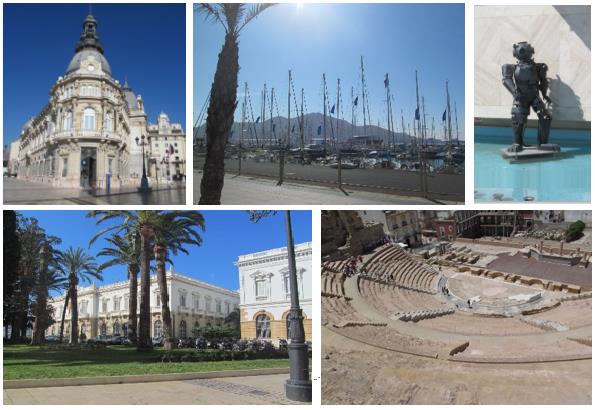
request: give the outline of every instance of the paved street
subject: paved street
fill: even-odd
[[[405,196],[420,196],[419,186],[420,182],[420,176],[418,172],[377,168],[342,169],[342,181],[347,189],[356,189],[362,191],[377,192]],[[323,165],[301,165],[293,163],[285,163],[285,180],[296,183],[315,184],[321,186],[336,186],[338,175],[338,170]],[[464,195],[465,175],[459,174],[430,173],[427,180],[430,197],[439,200],[459,201],[464,202]],[[267,178],[277,179],[279,172],[279,164],[274,162],[258,162],[250,160],[242,161],[242,175]],[[229,159],[225,161],[225,171],[232,175],[236,175],[238,171],[238,161]],[[202,163],[200,159],[194,162],[194,170],[202,170]]]
[[[178,381],[82,386],[42,388],[10,389],[4,389],[4,405],[19,404],[42,405],[86,405],[90,404],[103,405],[145,404],[163,405],[184,404],[228,404],[232,405],[263,404],[302,404],[285,399],[284,386],[288,374],[275,375],[254,376]]]
[[[420,197],[394,195],[364,191],[355,191],[346,187],[347,195],[335,188],[286,182],[281,186],[277,186],[274,180],[262,178],[226,174],[221,202],[225,205],[257,205],[261,204],[290,205],[352,205],[367,204],[386,205],[405,204],[409,205],[426,204],[435,204],[437,203]],[[196,205],[200,197],[200,181],[203,173],[195,170],[194,177],[194,192],[193,200]]]
[[[104,191],[94,192],[86,190],[67,188],[56,188],[46,184],[19,180],[15,178],[3,178],[4,204],[50,205],[54,204],[73,205],[138,205],[153,204],[170,205],[185,204],[186,196],[185,184],[169,186],[154,186],[152,191],[148,194],[139,194],[134,187],[127,187],[120,190],[112,189],[109,195]]]

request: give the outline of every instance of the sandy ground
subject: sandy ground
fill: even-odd
[[[442,360],[428,359],[386,351],[346,339],[323,327],[322,364],[322,404],[591,404],[591,360],[553,363],[504,365],[455,363]]]

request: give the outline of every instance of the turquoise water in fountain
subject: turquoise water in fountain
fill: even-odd
[[[528,160],[512,163],[502,158],[500,150],[512,144],[512,128],[475,127],[475,202],[520,201],[531,200],[545,202],[557,201],[564,202],[590,202],[591,172],[590,131],[552,130],[550,134],[550,142],[561,146],[562,155],[556,157]],[[536,144],[537,129],[527,129],[525,135],[525,143],[529,145]]]

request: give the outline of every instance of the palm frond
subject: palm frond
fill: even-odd
[[[256,3],[251,5],[249,9],[247,9],[243,15],[243,20],[242,22],[236,31],[238,33],[249,23],[260,15],[264,10],[277,4],[278,3]]]
[[[206,20],[211,20],[211,21],[220,23],[224,28],[226,33],[230,31],[226,23],[225,13],[220,9],[221,5],[208,3],[200,3],[194,5],[195,10],[204,15]]]

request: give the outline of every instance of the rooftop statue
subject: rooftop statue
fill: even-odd
[[[546,76],[548,68],[545,63],[537,63],[533,60],[534,50],[530,43],[522,41],[513,45],[513,55],[518,61],[514,64],[506,64],[502,66],[503,85],[512,95],[514,99],[511,113],[514,138],[514,144],[506,149],[505,153],[515,154],[522,152],[524,148],[528,147],[524,142],[524,134],[531,106],[538,117],[537,147],[532,147],[534,153],[559,152],[561,148],[556,144],[549,144],[549,136],[552,117],[549,107],[552,102],[548,94],[548,80]]]

